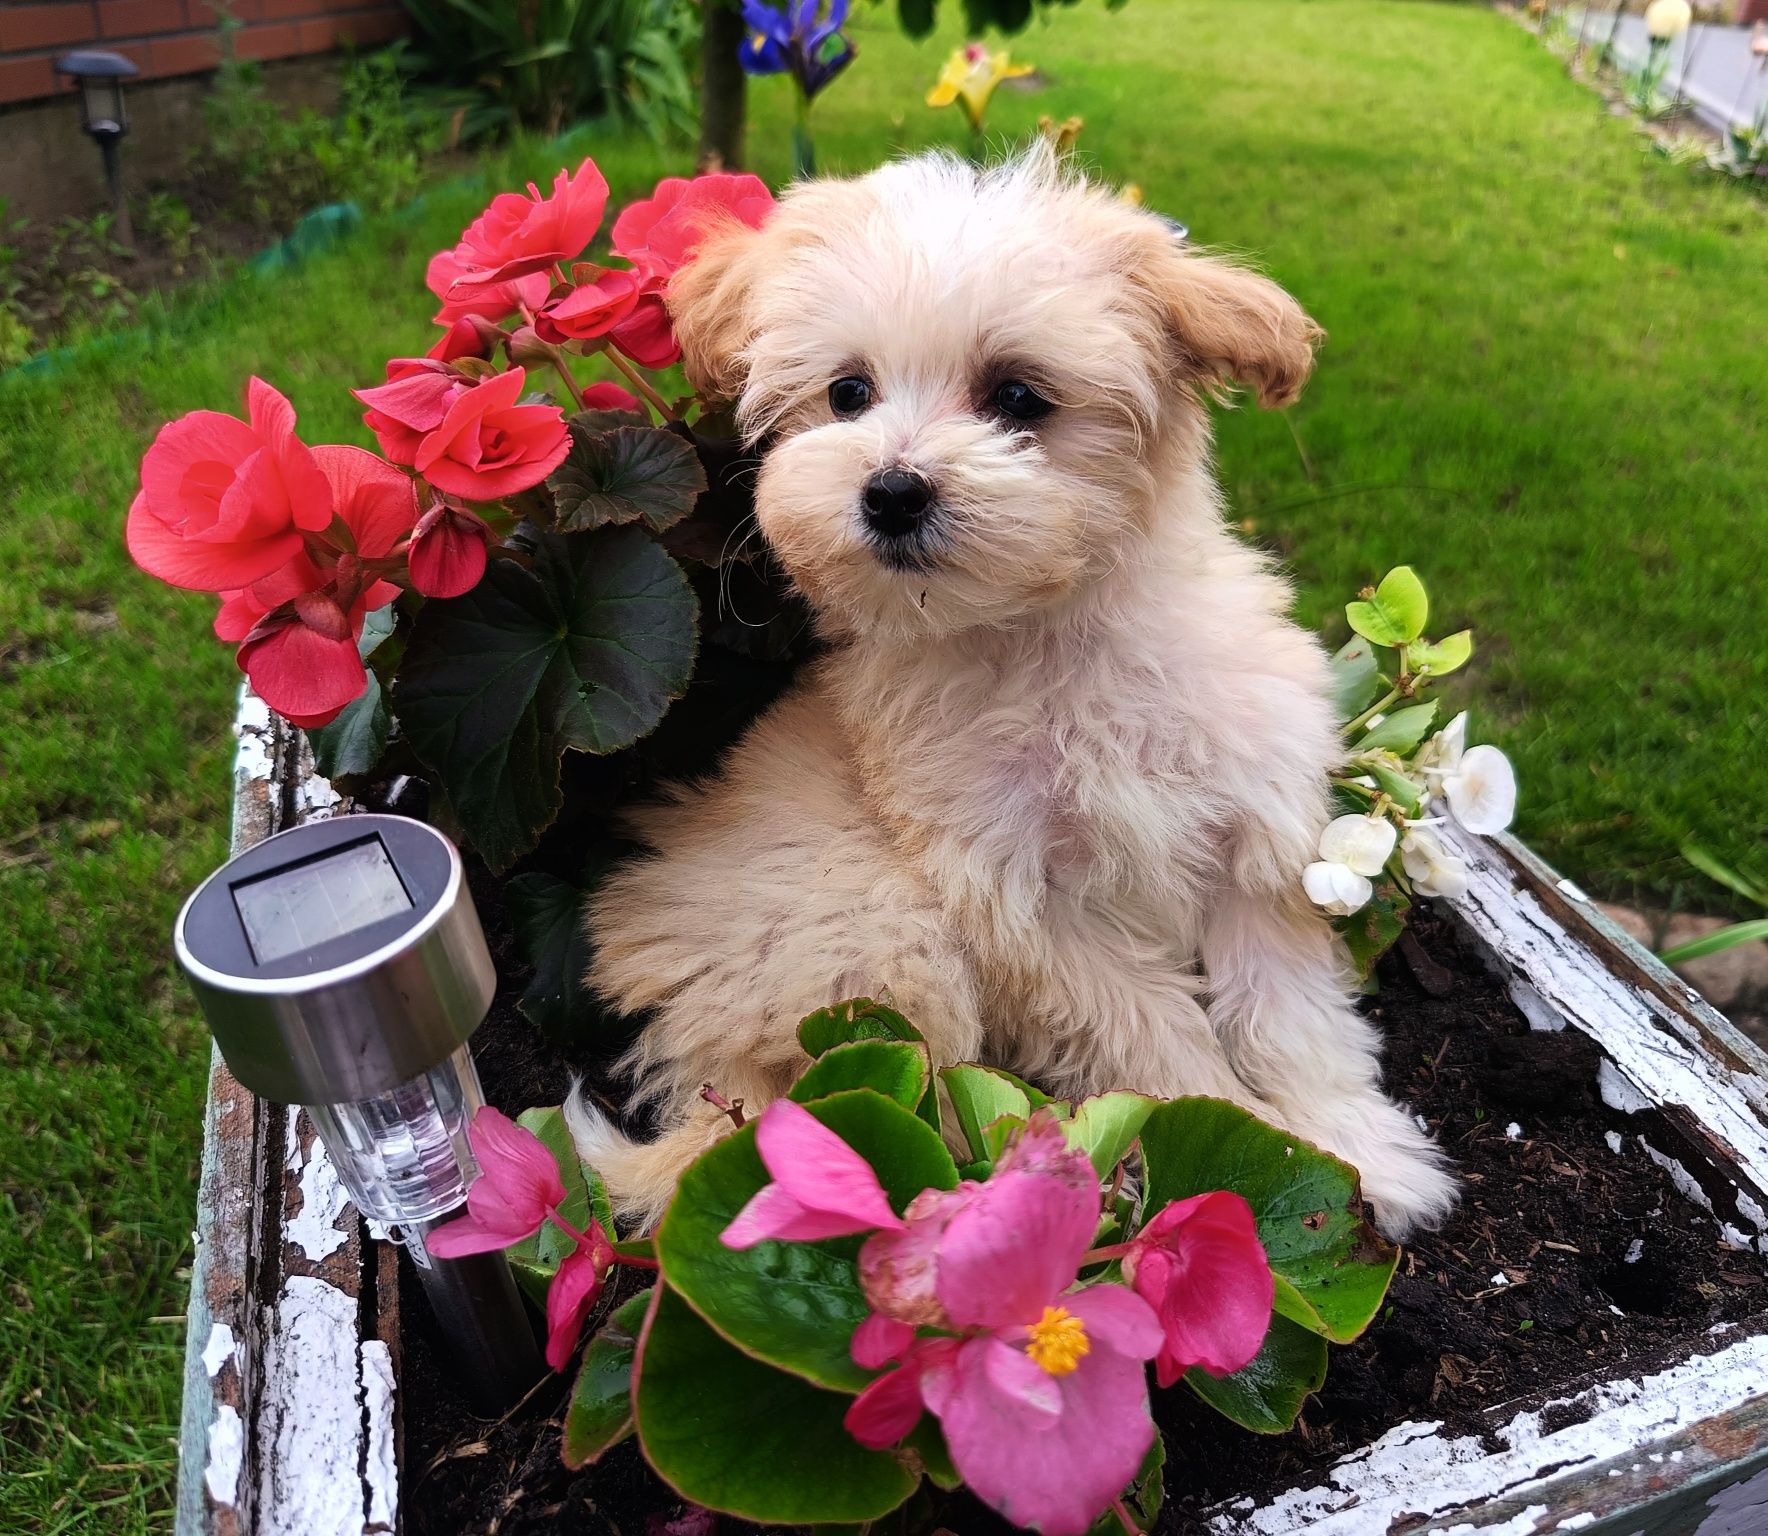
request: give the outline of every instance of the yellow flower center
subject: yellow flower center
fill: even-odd
[[[1035,1363],[1052,1376],[1064,1376],[1074,1371],[1083,1357],[1091,1350],[1083,1320],[1061,1307],[1046,1307],[1040,1320],[1029,1327],[1026,1352]]]

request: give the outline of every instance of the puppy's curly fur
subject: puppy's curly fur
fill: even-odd
[[[654,851],[617,872],[592,902],[593,987],[622,1010],[652,1012],[631,1060],[644,1091],[663,1100],[666,1128],[653,1143],[630,1142],[578,1095],[569,1109],[578,1145],[628,1213],[655,1217],[683,1167],[730,1124],[697,1096],[704,1081],[759,1110],[804,1064],[794,1033],[799,1017],[844,996],[886,994],[925,1031],[937,1062],[993,1058],[1066,1095],[1120,1088],[1228,1097],[1352,1161],[1388,1232],[1441,1218],[1454,1192],[1437,1149],[1379,1089],[1376,1038],[1355,1007],[1325,920],[1303,900],[1298,881],[1328,814],[1325,774],[1340,754],[1321,647],[1286,618],[1291,593],[1266,560],[1227,533],[1209,463],[1208,398],[1238,382],[1271,406],[1296,398],[1321,332],[1288,295],[1261,275],[1176,245],[1164,223],[1074,176],[1043,151],[986,172],[938,155],[791,189],[763,230],[723,229],[676,278],[669,300],[690,376],[703,393],[735,400],[746,436],[767,443],[756,499],[760,528],[811,605],[832,648],[739,743],[718,776],[636,816],[633,829]],[[867,526],[865,484],[886,468],[912,469],[933,487],[932,505],[906,540]],[[1001,415],[994,394],[1004,380],[1026,382],[1055,408],[1032,424]],[[849,376],[870,384],[867,408],[838,417],[829,384]]]

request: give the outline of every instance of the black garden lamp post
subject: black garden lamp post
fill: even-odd
[[[56,71],[71,78],[80,88],[81,128],[100,145],[107,185],[116,217],[116,235],[123,245],[134,247],[132,223],[121,180],[118,147],[129,126],[122,82],[139,75],[138,67],[122,55],[101,51],[79,51],[62,55],[56,62]]]

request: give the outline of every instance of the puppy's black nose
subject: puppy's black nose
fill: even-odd
[[[933,486],[925,477],[908,468],[893,467],[874,474],[866,483],[863,494],[866,522],[876,533],[889,538],[902,537],[915,531],[923,521],[933,500]]]

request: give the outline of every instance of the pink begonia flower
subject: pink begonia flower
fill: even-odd
[[[504,332],[494,323],[476,314],[467,314],[449,321],[441,337],[425,354],[427,359],[446,363],[462,358],[490,358],[503,340]]]
[[[272,573],[242,589],[225,593],[215,627],[220,638],[241,641],[236,661],[264,702],[293,723],[309,729],[327,724],[363,691],[368,678],[357,647],[367,614],[386,606],[399,595],[399,588],[378,574],[418,517],[415,490],[408,477],[368,452],[350,446],[322,446],[311,452],[327,490],[327,505],[350,532],[351,549],[318,545],[298,553]]]
[[[609,382],[598,382],[582,390],[583,410],[596,410],[621,411],[644,414],[644,409],[637,397],[619,385]]]
[[[544,272],[537,272],[501,283],[456,286],[469,269],[462,257],[453,249],[433,255],[426,272],[426,285],[443,303],[434,318],[436,324],[452,326],[459,321],[475,317],[493,324],[525,309],[532,311],[544,302],[552,287],[552,278]]]
[[[773,1181],[756,1193],[725,1229],[721,1239],[728,1248],[745,1249],[765,1240],[810,1241],[902,1226],[869,1164],[797,1102],[781,1098],[770,1104],[757,1121],[756,1146]]]
[[[501,193],[463,233],[452,253],[463,268],[448,296],[456,298],[472,287],[503,283],[575,259],[589,244],[601,222],[608,194],[607,184],[592,159],[585,158],[574,175],[563,168],[556,174],[551,197],[543,196],[532,182],[525,193]]]
[[[487,568],[490,528],[473,513],[438,502],[420,518],[413,532],[407,555],[409,575],[416,590],[427,597],[450,598],[462,595],[476,586]]]
[[[544,1355],[551,1370],[562,1373],[575,1353],[585,1322],[597,1299],[616,1256],[600,1226],[592,1221],[588,1233],[580,1235],[571,1253],[563,1259],[549,1286],[546,1301],[548,1338]]]
[[[397,464],[413,466],[424,438],[442,424],[453,401],[472,387],[468,379],[450,369],[446,363],[430,359],[399,358],[387,362],[385,384],[351,391],[368,409],[362,419],[376,437],[384,457]]]
[[[928,1202],[919,1219],[939,1228],[930,1254],[913,1253],[913,1263],[888,1265],[873,1256],[871,1274],[889,1273],[893,1289],[872,1302],[924,1312],[926,1278],[951,1337],[914,1339],[906,1320],[882,1313],[856,1329],[852,1350],[857,1363],[870,1366],[894,1357],[903,1363],[860,1393],[846,1415],[846,1426],[863,1444],[882,1449],[909,1433],[924,1407],[939,1419],[955,1467],[972,1491],[1013,1523],[1053,1536],[1080,1536],[1133,1480],[1156,1433],[1149,1411],[1144,1363],[1161,1348],[1161,1324],[1146,1302],[1124,1286],[1103,1283],[1072,1290],[1098,1224],[1101,1203],[1097,1177],[1086,1154],[1069,1147],[1059,1121],[1035,1114],[989,1179],[959,1200]],[[880,1233],[866,1245],[902,1257],[911,1247],[907,1231]]]
[[[214,411],[194,411],[162,427],[141,462],[141,488],[128,513],[125,542],[138,567],[175,587],[214,592],[237,590],[271,574],[303,548],[302,533],[325,530],[332,517],[331,493],[312,452],[296,435],[296,415],[287,398],[255,376],[247,387],[249,422]]]
[[[630,315],[642,295],[639,274],[627,269],[594,268],[584,273],[586,279],[548,302],[536,316],[535,329],[541,340],[555,344],[568,340],[590,340],[606,334]]]
[[[491,1106],[479,1108],[468,1129],[468,1140],[481,1171],[467,1192],[467,1214],[429,1233],[427,1248],[438,1257],[452,1258],[510,1247],[536,1234],[567,1197],[554,1157],[538,1137]]]
[[[752,174],[713,173],[691,179],[672,177],[660,180],[650,198],[631,203],[614,222],[612,240],[614,252],[632,262],[641,282],[638,305],[608,333],[616,348],[642,366],[655,369],[671,365],[682,356],[663,300],[669,280],[678,269],[692,259],[704,238],[720,226],[733,223],[759,229],[776,206],[768,187]]]
[[[682,354],[663,300],[658,294],[642,295],[632,314],[608,333],[610,340],[618,350],[643,367],[657,369],[669,366],[680,360]]]
[[[758,229],[774,211],[775,201],[765,183],[752,174],[712,173],[689,179],[670,176],[659,181],[650,198],[636,201],[623,210],[613,225],[612,250],[644,270],[654,287],[661,287],[672,274],[692,258],[703,239],[721,225],[735,223]]]
[[[414,468],[437,489],[470,501],[492,501],[538,485],[565,459],[571,441],[561,409],[547,404],[518,404],[525,384],[525,369],[517,367],[472,385],[452,398],[440,423],[425,435],[414,457]]]
[[[1148,1222],[1131,1243],[1122,1263],[1125,1279],[1156,1312],[1164,1335],[1155,1370],[1161,1387],[1172,1386],[1194,1365],[1219,1378],[1243,1369],[1259,1353],[1270,1325],[1275,1281],[1249,1204],[1231,1191],[1213,1191],[1167,1205]]]

